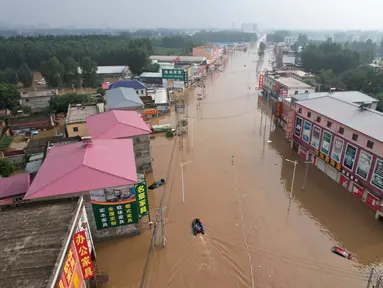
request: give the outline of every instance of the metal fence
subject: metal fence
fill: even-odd
[[[372,268],[371,271],[368,281],[367,286],[367,288],[383,288],[383,275],[382,277],[381,271],[378,271],[374,268]]]

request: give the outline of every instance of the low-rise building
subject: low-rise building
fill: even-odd
[[[285,45],[290,47],[291,46],[295,44],[298,40],[298,36],[289,36],[284,38],[284,43]]]
[[[147,85],[160,86],[162,86],[162,76],[161,72],[143,72],[139,77],[140,82],[141,82]]]
[[[96,114],[104,112],[104,103],[97,103],[95,104],[69,104],[66,118],[65,123],[65,128],[67,137],[73,137],[78,136],[82,137],[84,136],[88,136],[88,132],[86,122],[86,118],[92,115],[96,115]]]
[[[279,101],[283,98],[289,97],[296,94],[311,93],[315,92],[315,88],[307,84],[289,76],[288,72],[278,72],[276,73],[268,73],[264,76],[263,89],[263,96],[273,98],[273,100]]]
[[[134,89],[139,96],[146,96],[147,94],[146,88],[144,84],[141,82],[137,80],[122,80],[110,84],[108,90],[113,89],[121,87]]]
[[[331,96],[326,96],[297,101],[294,106],[295,117],[292,112],[289,117],[294,117],[294,126],[288,129],[287,134],[292,135],[301,156],[313,162],[315,166],[356,196],[376,211],[378,217],[382,215],[381,199],[383,199],[383,130],[381,126],[383,122],[383,114],[368,108],[362,104],[350,103]]]
[[[134,111],[125,111],[113,110],[104,113],[88,117],[87,120],[89,135],[94,139],[118,139],[125,138],[132,139],[135,156],[135,160],[137,172],[141,173],[152,172],[152,162],[150,138],[151,130],[138,113]]]
[[[127,78],[131,76],[131,72],[128,66],[98,66],[97,69],[97,75],[99,78],[101,82],[102,82],[110,80],[121,79]],[[82,72],[81,68],[79,66],[78,71],[80,75]]]
[[[49,103],[52,98],[53,97],[57,95],[57,89],[53,89],[55,90],[48,90],[34,91],[24,92],[20,93],[20,101],[21,105],[29,107],[33,110],[32,111],[36,112],[40,111],[49,106]]]
[[[192,51],[194,57],[206,57],[208,61],[213,61],[217,59],[221,56],[222,50],[220,46],[213,44],[208,44],[197,47],[194,47]]]
[[[95,239],[103,239],[118,235],[129,235],[138,233],[140,228],[139,219],[149,213],[147,201],[146,185],[136,172],[135,158],[132,139],[91,139],[91,137],[83,137],[82,141],[74,143],[49,147],[45,158],[38,172],[23,199],[33,201],[43,201],[51,199],[79,197],[83,196],[89,222],[89,227]]]
[[[21,135],[32,131],[33,130],[39,130],[49,129],[53,127],[55,125],[54,120],[52,115],[35,115],[37,116],[19,117],[15,118],[11,118],[9,119],[8,126],[12,131],[15,135]]]
[[[199,64],[203,63],[205,61],[209,59],[205,56],[200,56],[192,54],[194,55],[192,56],[170,56],[158,55],[160,56],[154,55],[150,56],[149,59],[153,61],[158,63],[163,62],[169,63],[172,62],[182,63],[186,65],[194,63]]]
[[[107,107],[107,110],[123,110],[136,111],[142,115],[144,110],[144,105],[142,101],[139,96],[133,88],[122,88],[120,87],[106,91],[105,99]]]
[[[0,212],[0,223],[3,233],[0,242],[1,247],[0,256],[1,263],[0,276],[1,287],[23,288],[60,287],[89,287],[89,282],[93,280],[96,275],[96,271],[93,263],[95,259],[95,253],[93,241],[89,228],[83,198],[24,203],[10,206],[2,206]]]

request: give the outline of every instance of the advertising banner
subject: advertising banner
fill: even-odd
[[[320,140],[321,134],[321,128],[317,127],[319,126],[314,125],[313,130],[313,132],[311,142],[311,146],[315,148],[316,150],[319,149]]]
[[[91,252],[89,249],[85,231],[81,231],[74,234],[74,240],[75,246],[79,260],[84,280],[87,280],[94,277],[95,275],[93,264],[91,258]]]
[[[347,143],[344,160],[343,161],[343,166],[349,170],[352,171],[353,169],[358,149],[352,145],[348,143]]]
[[[324,131],[322,138],[322,143],[320,151],[325,155],[329,156],[330,147],[332,138],[332,134],[326,131]]]
[[[264,80],[264,74],[262,74],[264,73],[260,74],[259,79],[259,87],[257,88],[262,89],[263,88]]]
[[[378,210],[380,202],[380,199],[377,197],[370,193],[368,193],[366,199],[366,204],[370,207],[376,211],[377,210]]]
[[[295,112],[294,110],[290,110],[288,114],[287,122],[286,133],[286,137],[287,139],[291,139],[293,137],[294,125]]]
[[[339,184],[344,187],[344,188],[348,190],[349,188],[350,183],[350,179],[345,176],[346,175],[341,174],[339,180]]]
[[[337,137],[334,137],[334,140],[332,148],[331,159],[335,161],[336,163],[340,163],[343,152],[344,141],[341,139]]]
[[[353,183],[352,193],[359,198],[362,199],[364,192],[364,188],[360,186],[355,183]]]
[[[143,182],[139,183],[134,186],[135,188],[136,198],[138,202],[139,214],[139,216],[140,218],[149,214],[149,209],[148,196],[147,191],[146,182]]]
[[[84,288],[84,281],[81,270],[79,259],[75,249],[73,241],[67,253],[67,256],[63,264],[63,271],[58,281],[57,288]]]
[[[92,206],[96,224],[98,230],[138,223],[138,207],[135,193],[133,187],[125,186],[103,189],[91,191],[90,192]]]
[[[303,120],[302,118],[297,116],[296,119],[295,126],[294,135],[299,138],[301,137],[302,127]]]
[[[284,97],[282,98],[287,97],[288,93],[288,91],[286,90],[280,90],[280,93],[281,97]]]
[[[376,161],[374,171],[372,176],[371,183],[373,185],[381,190],[383,190],[383,162],[382,160],[377,158]]]
[[[368,153],[362,150],[361,149],[359,156],[358,162],[356,170],[356,174],[360,177],[365,180],[367,180],[370,170],[372,162],[373,156]]]
[[[312,123],[306,120],[305,119],[304,124],[302,140],[307,143],[311,142],[310,141],[311,133]]]
[[[187,83],[187,76],[184,70],[182,69],[162,69],[162,77],[163,79],[176,80],[181,80],[185,82],[186,81]]]

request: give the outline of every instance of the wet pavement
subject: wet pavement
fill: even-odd
[[[154,172],[151,179],[168,178],[165,187],[149,192],[153,221],[163,193],[166,219],[166,248],[154,247],[147,262],[152,230],[147,229],[147,223],[142,224],[144,231],[140,236],[112,240],[96,246],[99,270],[108,272],[110,279],[108,287],[333,287],[366,287],[369,265],[379,266],[383,256],[383,222],[373,220],[373,211],[328,177],[314,167],[309,167],[306,188],[302,191],[305,165],[296,152],[291,150],[282,130],[271,125],[269,119],[261,116],[261,109],[257,106],[258,97],[256,71],[266,67],[271,56],[266,54],[263,62],[257,62],[258,56],[252,53],[235,52],[231,57],[225,72],[215,74],[207,79],[206,96],[198,110],[196,97],[191,91],[188,100],[189,133],[183,139],[183,149],[179,143],[182,138],[170,140],[159,136],[152,141]],[[339,245],[356,254],[358,261],[350,261],[335,255],[330,250],[333,245]],[[194,217],[200,217],[206,226],[206,235],[193,236],[191,229],[191,223]],[[283,159],[298,160],[293,198],[289,199],[293,165]],[[184,166],[185,203],[182,202],[181,163],[193,161]],[[161,119],[161,123],[169,123],[175,119]],[[157,240],[161,235],[159,230]]]

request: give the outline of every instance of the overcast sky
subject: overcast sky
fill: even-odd
[[[383,29],[383,19],[380,14],[383,9],[383,0],[239,0],[144,0],[138,1],[126,0],[0,0],[0,26],[4,26],[5,23],[13,25],[46,25],[51,28],[64,27],[89,28],[154,28],[158,27],[177,28],[231,28],[234,22],[236,29],[244,22],[256,23],[262,28],[311,29],[359,29],[363,30],[372,29]]]

